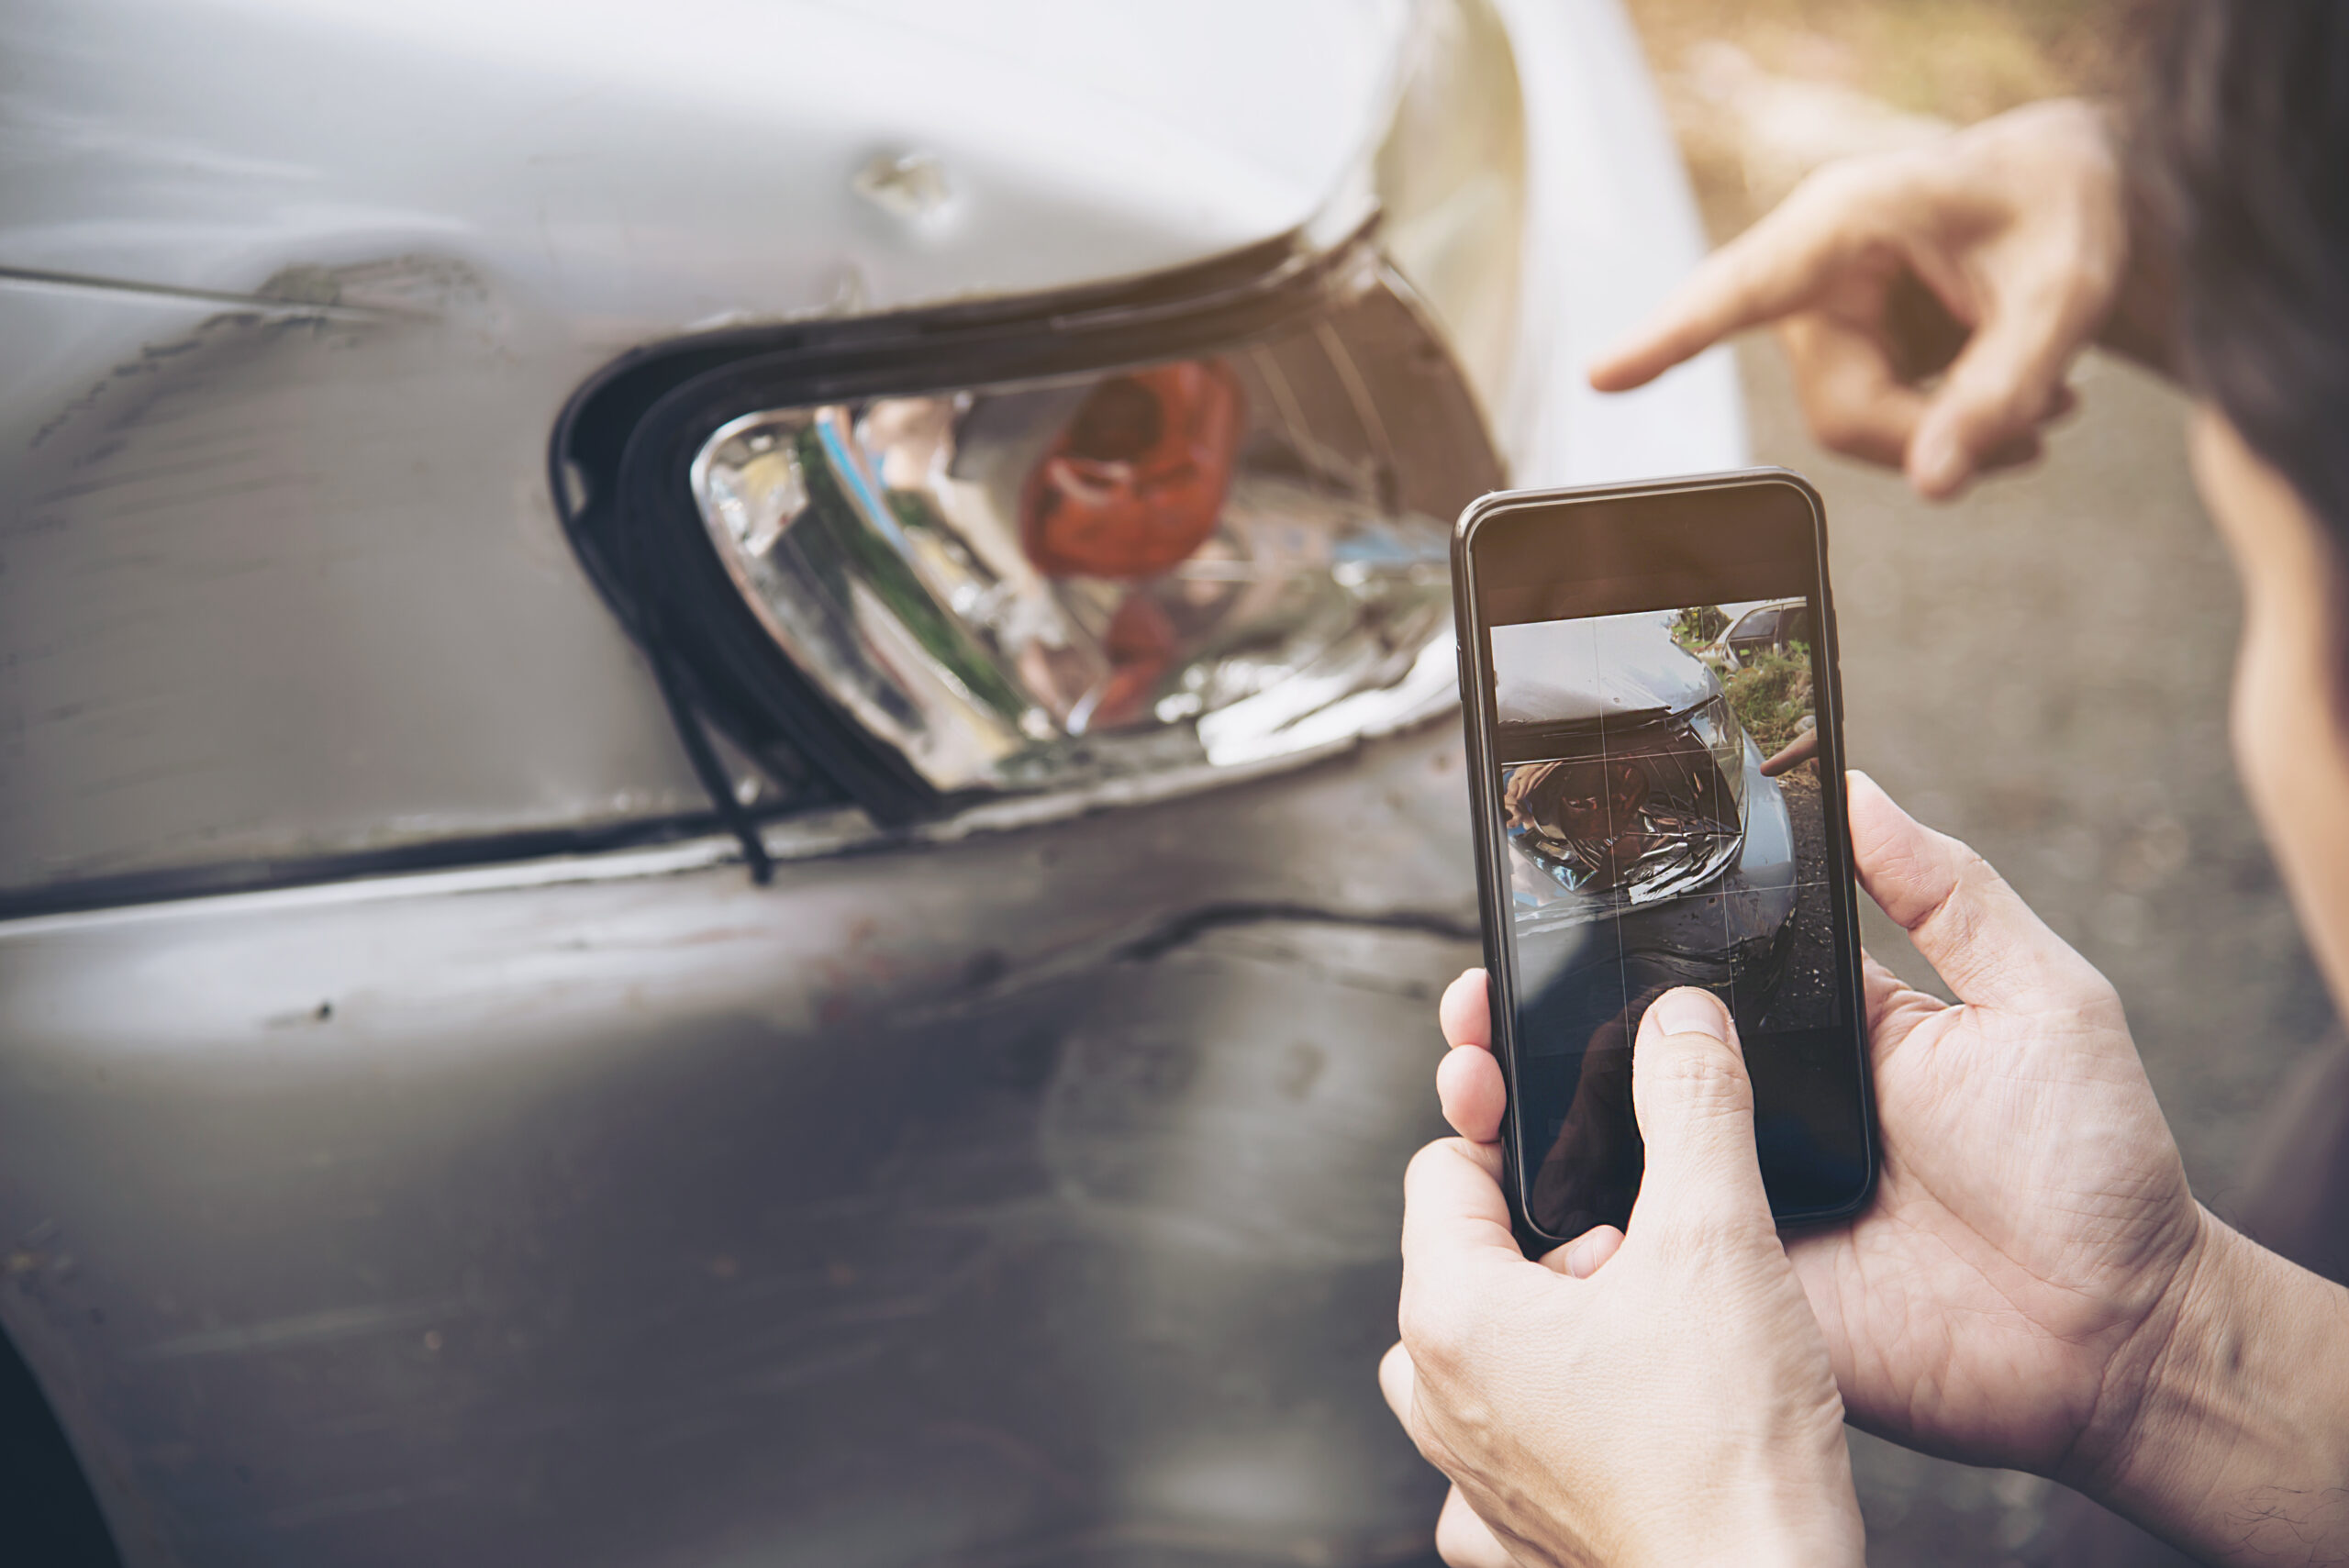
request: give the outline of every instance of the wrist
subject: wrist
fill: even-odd
[[[2198,1208],[2200,1231],[2140,1339],[2112,1379],[2114,1417],[2069,1484],[2206,1561],[2296,1564],[2339,1561],[2349,1540],[2349,1292],[2277,1257]]]
[[[2147,1486],[2147,1476],[2199,1421],[2206,1340],[2218,1302],[2237,1287],[2233,1245],[2242,1240],[2197,1203],[2192,1206],[2193,1235],[2178,1257],[2171,1274],[2133,1332],[2107,1362],[2095,1408],[2068,1452],[2054,1472],[2054,1478],[2111,1507]]]
[[[1783,1477],[1750,1490],[1740,1499],[1732,1490],[1715,1488],[1672,1521],[1655,1543],[1662,1549],[1638,1559],[1656,1568],[1679,1568],[1691,1563],[1737,1563],[1742,1568],[1865,1568],[1865,1529],[1846,1458],[1835,1485],[1821,1486]],[[1697,1525],[1694,1540],[1687,1527]]]
[[[1865,1532],[1854,1503],[1848,1529],[1838,1522],[1822,1522],[1816,1526],[1708,1531],[1698,1540],[1678,1539],[1665,1551],[1620,1561],[1638,1562],[1642,1568],[1687,1568],[1693,1564],[1737,1564],[1741,1568],[1865,1568]],[[1692,1507],[1703,1507],[1701,1500],[1692,1500]]]

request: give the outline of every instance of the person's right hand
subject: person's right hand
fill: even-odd
[[[1839,161],[1817,171],[1766,217],[1707,259],[1644,328],[1591,366],[1590,383],[1600,391],[1628,391],[1742,328],[1777,322],[1812,433],[1830,450],[1905,469],[1915,489],[1931,497],[1951,495],[1981,470],[2028,461],[2039,452],[2039,427],[2072,405],[2063,379],[2076,354],[2115,311],[2130,255],[2124,186],[2103,116],[2079,101],[2055,101],[2018,109],[1921,148]],[[1902,327],[1918,283],[1968,337],[1938,385],[1925,387]]]
[[[1752,1090],[1727,1007],[1705,990],[1675,989],[1656,999],[1641,1018],[1630,1093],[1647,1153],[1643,1179],[1624,1233],[1609,1229],[1607,1255],[1569,1246],[1539,1263],[1526,1259],[1512,1234],[1499,1149],[1453,1138],[1424,1148],[1407,1173],[1399,1341],[1381,1362],[1380,1383],[1413,1441],[1462,1489],[1437,1529],[1438,1548],[1455,1568],[1508,1564],[1862,1563],[1865,1541],[1831,1365],[1806,1297],[1771,1219],[1756,1154]]]
[[[1858,1425],[1928,1452],[2054,1475],[2095,1495],[2126,1457],[2135,1424],[2215,1225],[2199,1210],[2109,982],[2044,926],[1977,854],[1912,820],[1864,775],[1852,774],[1848,814],[1860,880],[1962,1000],[1954,1006],[1907,986],[1871,960],[1867,972],[1871,1044],[1881,1136],[1880,1180],[1872,1206],[1849,1226],[1791,1239],[1788,1251],[1824,1335],[1849,1416]],[[1446,1118],[1470,1140],[1497,1139],[1505,1089],[1488,1050],[1453,1049],[1437,1073]],[[1482,972],[1470,971],[1446,994],[1441,1018],[1453,1047],[1489,1045]],[[1620,1237],[1609,1229],[1580,1243],[1601,1257]]]

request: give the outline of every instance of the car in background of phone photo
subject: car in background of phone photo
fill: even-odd
[[[1744,430],[1731,362],[1714,354],[1620,399],[1593,395],[1580,368],[1700,254],[1703,235],[1631,31],[1609,0],[1218,0],[1154,8],[1077,1],[462,6],[452,0],[22,0],[0,18],[11,71],[0,146],[0,1443],[11,1540],[48,1561],[184,1568],[286,1564],[1386,1564],[1427,1562],[1442,1485],[1383,1409],[1372,1369],[1393,1332],[1400,1171],[1435,1122],[1430,1006],[1477,932],[1444,560],[1452,518],[1486,490],[1738,466]],[[1710,675],[1674,650],[1671,725],[1708,711]],[[1747,860],[1774,789],[1741,764]]]
[[[1727,623],[1717,638],[1698,655],[1726,673],[1741,668],[1763,652],[1785,653],[1798,646],[1807,647],[1812,642],[1811,613],[1805,600],[1793,599],[1739,608],[1719,607]]]

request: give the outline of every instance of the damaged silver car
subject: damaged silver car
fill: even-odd
[[[1744,455],[1734,378],[1716,356],[1620,400],[1591,395],[1579,368],[1698,256],[1702,235],[1630,29],[1614,6],[1527,0],[1263,0],[468,5],[441,0],[23,0],[0,16],[0,1428],[12,1551],[131,1565],[1364,1564],[1425,1561],[1442,1487],[1382,1408],[1372,1369],[1393,1331],[1399,1173],[1434,1122],[1431,1000],[1476,948],[1442,545],[1461,505],[1489,487],[1735,466]]]
[[[1769,986],[1797,901],[1798,857],[1787,806],[1711,669],[1676,643],[1661,614],[1510,626],[1511,660],[1502,667],[1495,696],[1515,923],[1527,992],[1553,992],[1584,1010],[1602,1005],[1611,1016],[1673,984]],[[1587,1039],[1597,1025],[1553,1019],[1564,1038]],[[1609,984],[1577,983],[1577,972],[1596,964],[1609,972]],[[1584,935],[1603,920],[1605,940],[1591,944]]]

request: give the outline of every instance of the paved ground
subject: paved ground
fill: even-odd
[[[2249,1129],[2280,1077],[2330,1028],[2331,1013],[2232,773],[2224,707],[2239,610],[2228,565],[2193,496],[2181,444],[2182,402],[2170,391],[2120,362],[2091,358],[2075,377],[2084,406],[2036,471],[1988,483],[1953,506],[1920,503],[1893,477],[1827,456],[1803,432],[1776,344],[1757,338],[1742,350],[1757,460],[1796,467],[1817,483],[1828,504],[1852,756],[1920,817],[1976,844],[2048,921],[2114,980],[2199,1192],[2223,1213]],[[2036,1529],[2047,1485],[2032,1478],[1938,1463],[1863,1438],[1855,1445],[1875,1563],[1989,1565],[2015,1559]],[[1931,975],[1872,906],[1864,924],[1870,948],[1920,984]]]
[[[1779,778],[1795,840],[1798,879],[1797,904],[1792,914],[1783,972],[1759,1028],[1764,1029],[1816,1027],[1833,1022],[1833,919],[1830,883],[1824,880],[1827,864],[1825,820],[1820,803],[1816,762],[1802,764]]]

